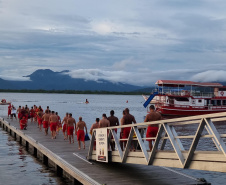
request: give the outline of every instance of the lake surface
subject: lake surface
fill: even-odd
[[[143,122],[145,116],[147,111],[143,106],[144,101],[142,96],[136,95],[90,95],[58,94],[25,93],[0,93],[0,99],[5,99],[12,102],[15,107],[28,105],[29,108],[35,104],[37,106],[41,105],[44,111],[48,105],[51,110],[58,112],[62,120],[66,112],[72,113],[74,118],[78,121],[78,117],[82,116],[89,129],[97,117],[101,118],[103,113],[106,113],[109,117],[109,112],[114,109],[115,115],[120,119],[122,116],[122,112],[127,106],[130,110],[130,113],[134,115],[137,122],[139,123]],[[1,178],[0,184],[15,184],[15,182],[19,182],[18,184],[36,184],[67,184],[69,183],[60,178],[56,177],[52,172],[35,158],[29,155],[24,148],[14,141],[14,139],[7,135],[4,131],[0,130],[0,180]],[[225,184],[226,180],[226,173],[212,172],[194,170],[172,169],[184,173],[196,178],[204,178],[213,184]],[[0,116],[7,116],[7,106],[0,106]],[[179,129],[178,132],[187,132],[194,131],[196,128],[184,127]],[[90,103],[88,104],[84,103],[87,98]],[[187,144],[189,147],[189,144],[185,142],[185,149]],[[11,178],[11,174],[16,177],[15,178]],[[225,129],[224,124],[221,129]]]

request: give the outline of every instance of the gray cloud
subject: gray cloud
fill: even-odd
[[[99,0],[95,1],[67,1],[53,0],[36,2],[27,0],[12,1],[2,0],[0,4],[0,78],[26,80],[22,77],[31,74],[34,70],[49,68],[56,71],[61,71],[67,69],[71,70],[70,75],[75,78],[84,78],[97,80],[101,79],[138,85],[151,85],[159,79],[189,80],[206,81],[226,80],[222,78],[225,67],[226,52],[226,21],[225,10],[226,2],[222,0],[210,1],[199,0],[195,1],[183,1],[177,0],[161,1],[133,1],[127,0],[119,2],[112,0],[105,2]],[[211,71],[219,75],[209,75]]]

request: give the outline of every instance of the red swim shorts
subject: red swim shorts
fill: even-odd
[[[38,118],[38,124],[41,125],[42,123],[42,118]]]
[[[84,130],[78,130],[77,133],[77,140],[80,141],[84,141],[85,139],[85,134]]]
[[[127,127],[123,128],[123,137],[121,138],[126,139],[127,139],[130,133],[131,127]]]
[[[73,135],[74,127],[75,126],[68,126],[67,131],[67,135]]]
[[[67,131],[66,130],[66,126],[68,125],[64,124],[63,127],[63,132]]]
[[[158,128],[160,127],[152,127],[148,126],[146,134],[146,138],[151,137],[156,137],[156,136],[158,132]],[[147,139],[147,141],[153,141],[156,139]]]
[[[56,131],[56,129],[57,123],[55,122],[51,122],[50,125],[50,130],[52,131]]]
[[[48,122],[49,121],[43,121],[43,128],[48,128],[49,127]]]

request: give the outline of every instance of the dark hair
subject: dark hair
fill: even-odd
[[[96,118],[96,121],[99,122],[99,118]]]
[[[112,115],[114,115],[114,110],[111,110],[110,113]]]
[[[55,113],[55,111],[52,111],[52,113]]]
[[[101,116],[106,117],[107,117],[105,113]]]
[[[69,113],[70,116],[72,116],[72,113]]]
[[[155,106],[154,105],[150,105],[149,109],[155,110]]]
[[[126,107],[125,112],[129,113],[129,109],[127,108]]]

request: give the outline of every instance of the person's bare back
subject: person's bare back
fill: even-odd
[[[69,126],[75,126],[73,125],[77,123],[76,122],[74,118],[73,117],[69,117],[67,120],[68,127]]]
[[[54,114],[52,114],[49,118],[50,123],[57,123],[58,121],[58,116]]]
[[[106,116],[106,114],[101,115],[104,117],[100,120],[99,125],[100,123],[99,127],[102,128],[106,127],[110,127],[110,123]]]
[[[83,121],[78,121],[76,125],[77,130],[84,130],[85,127],[86,129],[86,123]]]
[[[49,113],[45,113],[42,117],[43,121],[49,121],[50,115]]]

